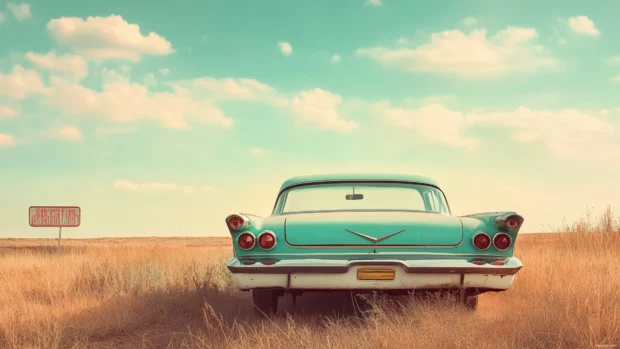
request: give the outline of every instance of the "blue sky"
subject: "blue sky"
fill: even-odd
[[[30,205],[80,205],[83,213],[82,226],[67,230],[66,237],[225,235],[224,216],[237,211],[269,215],[280,183],[290,176],[329,172],[400,172],[432,176],[441,183],[455,214],[514,209],[526,217],[523,231],[534,232],[577,219],[589,209],[599,212],[620,199],[620,46],[619,2],[459,1],[418,2],[381,0],[321,1],[178,1],[173,3],[128,1],[0,2],[0,237],[54,237],[56,228],[29,228],[26,212]]]

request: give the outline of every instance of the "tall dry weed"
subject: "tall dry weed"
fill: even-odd
[[[562,234],[541,234],[521,235],[517,240],[516,255],[525,263],[511,289],[505,292],[483,294],[477,312],[471,314],[450,298],[438,297],[427,299],[407,297],[386,298],[381,296],[359,299],[347,294],[307,294],[299,298],[300,307],[293,307],[289,299],[282,299],[280,316],[266,318],[255,314],[247,293],[237,291],[224,264],[231,246],[192,245],[127,242],[92,243],[64,248],[61,257],[57,258],[54,249],[46,246],[4,250],[0,256],[0,348],[216,348],[569,348],[579,348],[620,345],[620,281],[616,269],[620,262],[620,222],[609,207],[602,216],[596,218],[589,212],[579,222],[561,227]]]

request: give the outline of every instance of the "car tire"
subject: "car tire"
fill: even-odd
[[[278,294],[275,290],[267,289],[255,289],[251,291],[252,295],[252,302],[255,307],[256,312],[261,315],[266,315],[268,316],[276,314],[278,306]]]
[[[467,296],[463,301],[463,303],[468,310],[472,311],[476,311],[478,306],[478,296]]]

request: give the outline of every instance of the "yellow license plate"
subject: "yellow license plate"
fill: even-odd
[[[389,269],[385,268],[381,269],[371,269],[361,268],[357,270],[357,280],[394,280],[395,276],[395,269]]]

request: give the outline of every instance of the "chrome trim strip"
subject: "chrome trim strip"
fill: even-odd
[[[244,255],[243,258],[279,257],[289,257],[301,256],[305,257],[330,256],[353,256],[366,257],[373,256],[377,257],[390,256],[427,256],[432,257],[436,256],[457,257],[501,258],[506,258],[511,256],[492,254],[458,253],[432,252],[389,252],[373,253],[370,251],[367,253],[356,253],[352,252],[342,253],[285,253],[263,254]],[[366,246],[369,247],[373,250],[373,246]]]
[[[403,229],[379,238],[372,237],[355,231],[348,229],[344,229],[347,231],[363,238],[370,241],[375,243],[375,244],[388,238],[398,234],[406,230],[407,229]]]
[[[263,274],[278,274],[301,273],[317,273],[336,274],[348,272],[351,267],[359,265],[384,266],[401,266],[407,273],[430,274],[477,274],[500,275],[515,275],[523,266],[511,267],[481,267],[477,266],[467,267],[410,267],[401,262],[387,261],[360,261],[358,262],[353,262],[343,266],[279,266],[275,265],[271,266],[227,266],[232,273]]]

